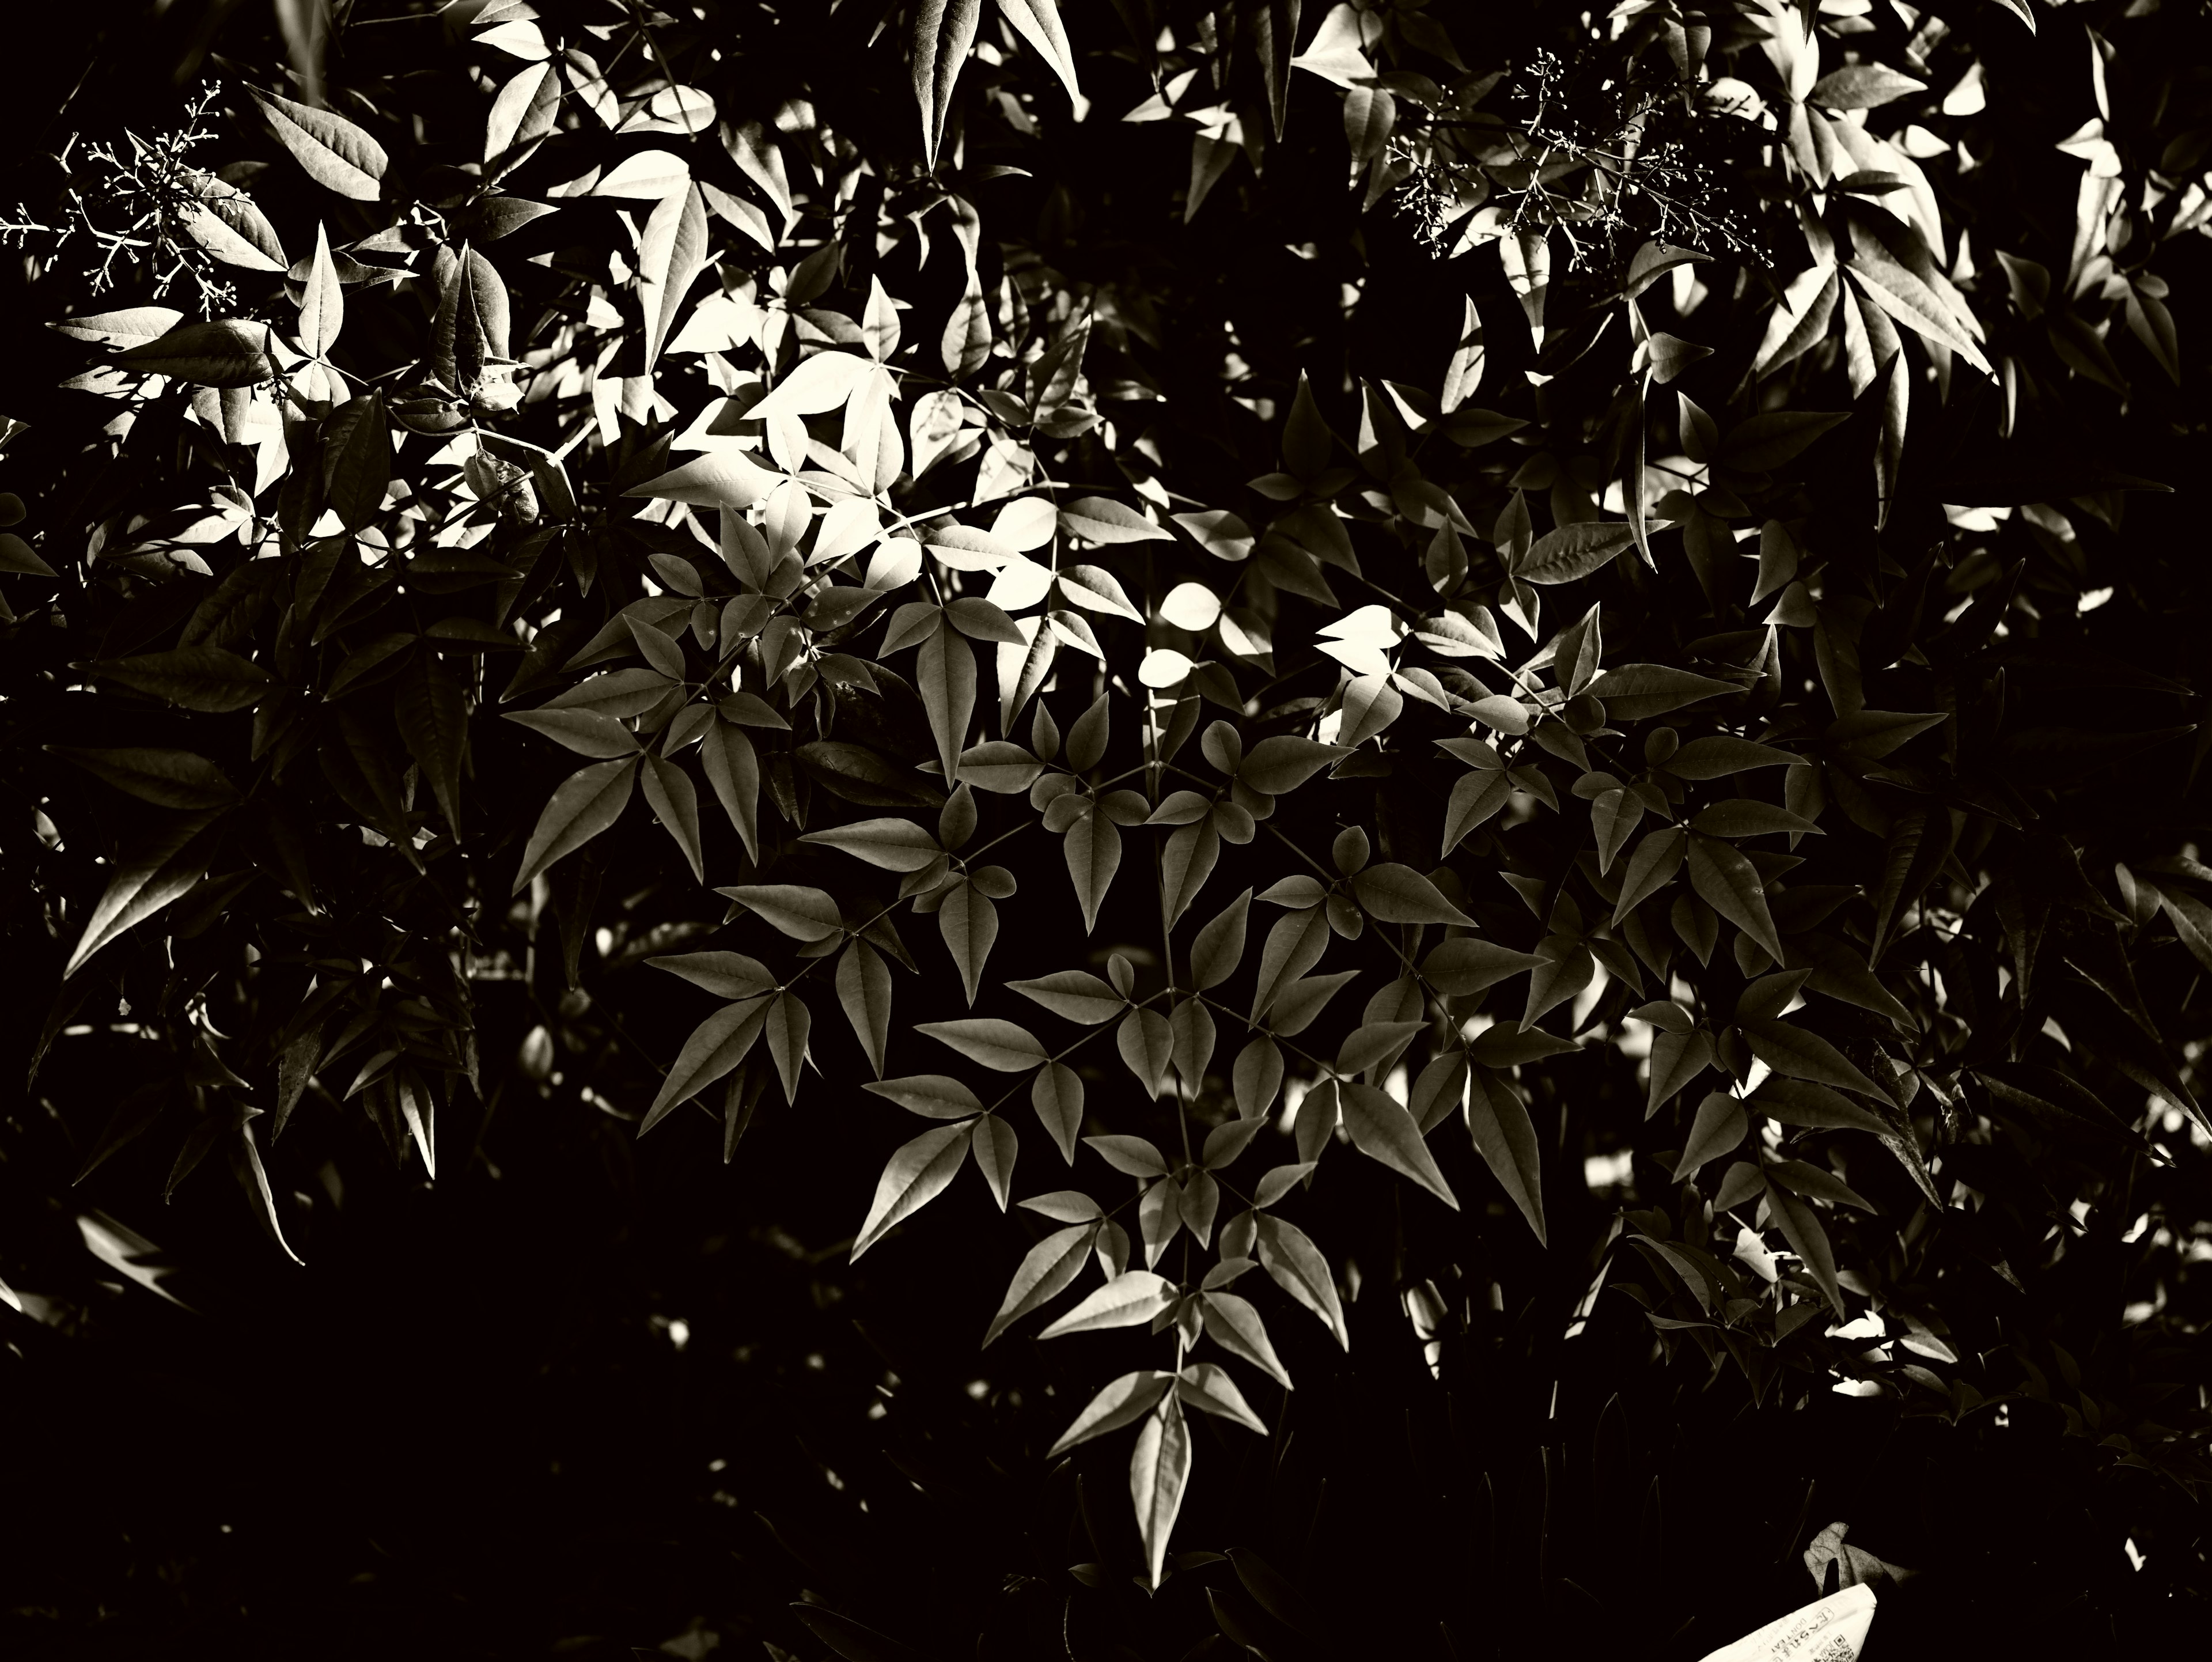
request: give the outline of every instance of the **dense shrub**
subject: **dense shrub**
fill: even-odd
[[[1455,1656],[1613,1635],[1694,1656],[1797,1602],[1822,1524],[1923,1574],[1886,1592],[1887,1654],[2014,1635],[2107,1645],[2203,1610],[2208,1121],[2197,1099],[2212,873],[2199,859],[2204,737],[2193,314],[2212,205],[2204,25],[2180,4],[1572,8],[1167,3],[760,6],[553,0],[359,12],[290,1],[143,50],[178,92],[86,76],[47,170],[23,169],[2,603],[15,1028],[0,1253],[13,1373],[103,1466],[25,1553],[33,1632],[482,1653],[765,1639],[782,1654],[1295,1655],[1346,1643]],[[205,1534],[212,1493],[267,1544],[236,1555]],[[272,1407],[302,1465],[265,1452]]]

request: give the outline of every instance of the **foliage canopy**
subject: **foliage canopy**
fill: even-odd
[[[1084,1607],[1138,1655],[1326,1625],[1265,1560],[1197,1549],[1182,1507],[1220,1471],[1207,1542],[1249,1527],[1295,1403],[1323,1394],[1334,1449],[1430,1438],[1448,1492],[1408,1531],[1551,1616],[1720,1640],[1705,1602],[1541,1562],[1525,1593],[1504,1568],[1551,1516],[1561,1382],[1600,1425],[1588,1513],[1657,1538],[1658,1488],[1626,1493],[1608,1369],[1662,1378],[1680,1413],[1925,1420],[1962,1440],[2043,1437],[2167,1588],[2203,1590],[2208,1150],[2198,1059],[2212,948],[2199,517],[2174,496],[2206,456],[2180,326],[2212,220],[2203,22],[2184,5],[1627,3],[1612,12],[1146,0],[779,6],[499,0],[289,27],[293,70],[231,61],[175,126],[65,152],[68,188],[15,217],[64,393],[23,389],[0,568],[11,959],[38,997],[11,1132],[44,1183],[131,1215],[220,1155],[275,1251],[293,1257],[368,1148],[438,1185],[489,1181],[487,1129],[559,1111],[631,1129],[672,1166],[777,1159],[842,1214],[841,1285],[908,1289],[951,1368],[994,1367],[1005,1458],[1075,1485],[1090,1562],[1011,1578],[1008,1623]],[[860,1592],[804,1603],[782,1641],[891,1656],[900,1605]],[[143,1237],[85,1210],[81,1238],[116,1273],[167,1292]],[[1401,1619],[1466,1651],[1486,1643],[1447,1581]],[[1402,1430],[1350,1383],[1363,1346],[1425,1428]]]

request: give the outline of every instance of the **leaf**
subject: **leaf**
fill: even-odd
[[[778,979],[758,960],[734,952],[715,951],[655,957],[646,960],[650,966],[678,976],[725,999],[735,1001],[776,989]]]
[[[1127,1135],[1111,1135],[1087,1137],[1083,1141],[1118,1172],[1148,1179],[1167,1175],[1168,1168],[1164,1157],[1154,1145],[1144,1138]]]
[[[1191,984],[1195,990],[1203,991],[1227,980],[1239,967],[1245,948],[1248,914],[1253,892],[1249,888],[1200,931],[1191,947],[1189,958]]]
[[[1340,1105],[1346,1128],[1359,1151],[1424,1187],[1456,1212],[1460,1205],[1430,1152],[1409,1111],[1376,1087],[1347,1080],[1338,1085]]]
[[[667,341],[673,336],[685,298],[708,259],[707,221],[703,198],[696,186],[664,198],[655,204],[640,236],[636,269],[646,326],[644,364],[650,374]]]
[[[840,933],[843,927],[842,912],[835,898],[823,890],[804,886],[781,885],[720,886],[714,892],[743,904],[786,935],[804,941],[821,941]]]
[[[777,995],[769,1007],[765,1031],[787,1104],[795,1103],[800,1068],[807,1056],[807,1042],[811,1028],[811,1011],[799,995],[787,991]]]
[[[1125,1016],[1116,1031],[1116,1046],[1121,1058],[1151,1097],[1156,1100],[1173,1056],[1173,1035],[1169,1020],[1152,1009],[1133,1009]]]
[[[987,1331],[981,1347],[986,1348],[1015,1321],[1050,1300],[1073,1282],[1090,1254],[1097,1227],[1091,1222],[1079,1222],[1051,1233],[1031,1247],[1017,1268],[999,1310]]]
[[[237,318],[185,325],[118,354],[112,362],[142,374],[156,374],[215,388],[243,388],[270,380],[276,373],[267,326]]]
[[[641,1138],[676,1108],[736,1068],[745,1058],[762,1033],[778,1000],[762,996],[728,1005],[700,1024],[687,1039],[638,1129]]]
[[[739,834],[748,857],[758,861],[757,806],[759,772],[757,753],[743,729],[719,715],[702,731],[701,759],[706,776],[732,826]]]
[[[765,499],[779,482],[779,476],[762,467],[741,451],[718,449],[622,492],[624,496],[673,501],[696,506],[739,510]]]
[[[871,360],[857,354],[840,351],[822,351],[799,362],[765,399],[745,411],[746,418],[765,420],[775,415],[811,416],[843,407],[871,371]]]
[[[970,882],[958,882],[943,898],[937,911],[941,936],[961,974],[969,1004],[971,1008],[980,985],[981,973],[1000,928],[996,906]]]
[[[1273,925],[1264,945],[1250,1018],[1255,1023],[1267,1014],[1278,995],[1319,961],[1332,934],[1322,906],[1286,914]]]
[[[1724,440],[1717,460],[1728,466],[1754,472],[1772,471],[1796,457],[1823,434],[1850,418],[1847,413],[1775,411],[1754,416],[1732,429]]]
[[[792,756],[811,778],[838,797],[865,806],[883,807],[933,806],[941,804],[944,796],[924,779],[899,769],[866,746],[830,740],[815,740],[798,746]],[[743,735],[731,729],[733,738],[742,741]]]
[[[131,346],[157,339],[173,332],[184,320],[184,314],[170,307],[147,305],[101,314],[66,317],[47,323],[47,326],[70,338],[95,344]],[[283,261],[276,261],[270,269],[283,269]]]
[[[854,1262],[895,1227],[941,1193],[957,1173],[970,1144],[973,1122],[930,1129],[896,1150],[882,1172],[866,1220],[855,1240],[848,1262]]]
[[[1123,1010],[1127,1001],[1103,980],[1084,971],[1066,971],[1036,979],[1006,983],[1007,986],[1069,1020],[1094,1026],[1111,1019]]]
[[[977,1165],[1002,1213],[1006,1209],[1012,1173],[1018,1152],[1018,1137],[1013,1127],[995,1114],[986,1113],[975,1127],[974,1153]]]
[[[1449,903],[1427,878],[1401,863],[1385,862],[1366,868],[1350,880],[1362,909],[1378,922],[1406,923],[1434,923],[1472,926],[1474,922]]]
[[[1748,1133],[1748,1122],[1742,1102],[1732,1096],[1715,1092],[1707,1095],[1700,1104],[1686,1147],[1674,1172],[1674,1182],[1689,1181],[1704,1165],[1736,1149]]]
[[[1192,1446],[1180,1399],[1170,1397],[1158,1413],[1146,1420],[1139,1434],[1130,1467],[1130,1487],[1148,1573],[1148,1586],[1155,1590],[1161,1585],[1170,1536],[1187,1488],[1192,1464]]]
[[[1273,997],[1266,1020],[1274,1032],[1287,1038],[1302,1032],[1316,1020],[1336,992],[1358,975],[1355,970],[1307,977],[1288,983]]]
[[[1127,506],[1108,498],[1087,496],[1060,507],[1057,519],[1062,530],[1095,544],[1112,545],[1148,540],[1173,540],[1171,533]],[[1093,566],[1075,569],[1106,578],[1105,594],[1119,598],[1121,591],[1110,576]],[[1113,610],[1112,606],[1091,606],[1091,610]],[[1085,603],[1070,592],[1079,606]],[[1132,609],[1129,615],[1142,620]]]
[[[135,747],[82,749],[50,746],[45,749],[73,763],[128,794],[160,807],[198,813],[212,813],[234,805],[240,800],[236,790],[216,764],[196,753],[176,750]]]
[[[975,701],[976,672],[973,651],[958,634],[941,624],[922,644],[917,655],[916,684],[936,742],[945,777],[955,780]]]
[[[1348,1328],[1332,1274],[1324,1257],[1309,1237],[1294,1224],[1263,1213],[1255,1224],[1255,1239],[1261,1267],[1291,1297],[1316,1315],[1337,1336],[1341,1349],[1349,1352]]]
[[[1148,1270],[1127,1270],[1107,1282],[1039,1333],[1043,1339],[1079,1332],[1101,1330],[1146,1324],[1173,1302],[1173,1285],[1159,1275]]]
[[[922,119],[925,164],[933,173],[949,117],[954,88],[961,70],[972,48],[981,12],[981,0],[920,0],[914,11],[909,54],[915,88]]]
[[[1211,818],[1178,829],[1168,839],[1162,855],[1161,881],[1169,928],[1173,928],[1193,902],[1218,860],[1221,838]]]
[[[1081,1077],[1064,1062],[1054,1062],[1040,1069],[1032,1081],[1031,1099],[1039,1119],[1060,1150],[1066,1163],[1073,1165],[1074,1147],[1083,1118],[1085,1091]]]
[[[969,1087],[947,1075],[925,1075],[862,1083],[863,1089],[891,1101],[911,1111],[939,1119],[953,1119],[983,1113],[983,1105]]]
[[[1753,1054],[1776,1073],[1786,1077],[1850,1090],[1887,1103],[1887,1098],[1872,1079],[1860,1070],[1828,1041],[1799,1026],[1778,1020],[1747,1020],[1738,1023]]]
[[[1444,941],[1421,962],[1421,976],[1442,992],[1452,996],[1470,996],[1522,972],[1531,970],[1542,961],[1538,956],[1471,936]]]
[[[802,835],[799,843],[835,847],[878,868],[903,873],[920,871],[932,864],[943,851],[935,836],[924,826],[913,821],[892,818],[878,818]]]
[[[1979,347],[1966,332],[1947,303],[1914,272],[1894,259],[1856,220],[1851,224],[1854,257],[1847,270],[1858,291],[1891,317],[1929,339],[1950,348],[1986,375],[1993,373]]]
[[[401,735],[425,782],[429,784],[450,828],[459,837],[462,823],[458,797],[466,744],[466,701],[459,684],[438,665],[433,654],[417,653],[402,673],[393,697],[393,711]]]
[[[1693,831],[1725,839],[1743,839],[1773,834],[1824,835],[1814,822],[1774,805],[1746,798],[1733,798],[1714,802],[1699,811],[1689,823]]]
[[[164,821],[117,867],[105,891],[93,909],[64,969],[64,981],[104,946],[189,892],[206,874],[215,849],[212,840],[202,837],[214,822],[214,816],[202,813]]]
[[[969,1018],[957,1020],[916,1025],[914,1031],[936,1038],[988,1068],[1004,1072],[1020,1072],[1049,1060],[1049,1054],[1035,1037],[1014,1023],[994,1018]]]
[[[1626,522],[1611,523],[1593,521],[1559,527],[1537,539],[1525,556],[1513,564],[1511,575],[1523,581],[1539,585],[1559,585],[1588,577],[1613,562],[1634,540],[1632,528]]]
[[[325,227],[319,221],[316,247],[302,289],[297,338],[303,350],[317,358],[325,356],[337,338],[343,321],[344,308],[343,291],[331,254]]]
[[[1878,64],[1861,63],[1832,71],[1815,82],[1805,101],[1838,111],[1867,109],[1928,90],[1924,83]]]
[[[612,825],[629,805],[636,770],[636,758],[610,760],[583,768],[563,781],[543,810],[526,847],[510,895],[520,895],[538,874]]]
[[[1686,863],[1693,889],[1714,910],[1744,931],[1776,964],[1784,956],[1768,906],[1764,883],[1756,867],[1742,854],[1715,838],[1693,833],[1689,839]]]
[[[1668,772],[1681,779],[1709,780],[1767,766],[1799,764],[1805,759],[1793,752],[1728,735],[1711,735],[1686,742],[1663,764]]]
[[[259,106],[274,135],[316,183],[346,198],[367,202],[379,201],[389,158],[378,143],[354,123],[328,109],[317,109],[249,87],[247,90]]]
[[[1098,910],[1121,861],[1120,831],[1103,813],[1093,811],[1078,820],[1064,838],[1064,852],[1070,877],[1083,914],[1086,936],[1095,927]]]
[[[1259,1120],[1268,1112],[1279,1093],[1285,1068],[1279,1045],[1264,1034],[1255,1037],[1240,1053],[1233,1071],[1233,1090],[1238,1113],[1243,1120]]]
[[[1293,735],[1281,734],[1265,739],[1246,753],[1238,767],[1237,778],[1249,788],[1271,796],[1291,792],[1326,765],[1330,765],[1346,753],[1345,748]]]
[[[1472,1071],[1468,1104],[1468,1116],[1474,1144],[1500,1184],[1522,1211],[1540,1244],[1547,1245],[1541,1183],[1540,1144],[1522,1099],[1509,1083],[1485,1067]]]
[[[1627,664],[1601,673],[1586,691],[1605,703],[1608,719],[1618,721],[1646,720],[1717,695],[1741,691],[1736,684],[1696,674],[1691,672],[1656,664]]]
[[[1109,573],[1096,566],[1080,563],[1061,566],[1056,574],[1061,591],[1073,605],[1089,612],[1119,617],[1141,624],[1145,618],[1130,603],[1120,582]]]
[[[1715,1066],[1716,1056],[1711,1035],[1695,1029],[1686,1032],[1663,1032],[1654,1036],[1646,1113],[1648,1118],[1709,1067]]]
[[[1200,1295],[1201,1318],[1206,1335],[1223,1348],[1260,1368],[1289,1390],[1292,1383],[1273,1347],[1259,1312],[1243,1297],[1222,1290],[1207,1290]]]
[[[1771,1075],[1749,1098],[1750,1105],[1782,1123],[1823,1129],[1853,1129],[1886,1138],[1894,1134],[1881,1117],[1824,1086],[1776,1073]]]
[[[334,411],[325,423],[321,454],[322,480],[327,504],[349,532],[358,532],[375,517],[381,508],[391,481],[392,454],[390,426],[381,394],[374,392],[349,400]]]
[[[1101,1389],[1050,1448],[1046,1458],[1053,1461],[1074,1446],[1133,1423],[1152,1410],[1176,1382],[1176,1374],[1158,1370],[1145,1370],[1124,1374]],[[1079,1268],[1082,1256],[1079,1252],[1074,1259]]]
[[[1762,1177],[1770,1211],[1790,1245],[1825,1294],[1839,1322],[1848,1319],[1831,1245],[1824,1228],[1811,1208],[1784,1188]]]
[[[1196,1363],[1186,1367],[1176,1381],[1177,1395],[1182,1402],[1231,1421],[1265,1436],[1267,1428],[1253,1411],[1230,1375],[1215,1363]]]

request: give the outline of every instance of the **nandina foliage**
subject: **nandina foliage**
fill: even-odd
[[[808,1571],[730,1613],[730,1636],[869,1659],[987,1637],[1006,1654],[1294,1653],[1332,1629],[1473,1653],[1534,1620],[1696,1654],[1802,1596],[1794,1558],[1830,1514],[1898,1560],[1925,1556],[2023,1620],[2110,1623],[2203,1585],[2205,1110],[2204,622],[2194,314],[2211,204],[2203,25],[2178,5],[1626,4],[1613,14],[1169,0],[683,7],[495,0],[370,18],[280,3],[286,51],[202,63],[203,94],[173,122],[83,138],[14,227],[59,393],[18,381],[4,539],[8,947],[21,992],[9,1175],[54,1226],[0,1260],[49,1334],[102,1330],[104,1277],[191,1303],[191,1257],[161,1257],[156,1192],[210,1245],[252,1223],[310,1286],[364,1184],[426,1186],[462,1211],[572,1147],[653,1208],[775,1225],[823,1304],[851,1299],[880,1355],[842,1346],[814,1440],[830,1485],[757,1464],[719,1480]],[[941,1583],[914,1488],[957,1513],[975,1561]],[[1893,1515],[1881,1476],[1923,1458],[1943,1474]],[[894,1460],[860,1414],[879,1365]]]

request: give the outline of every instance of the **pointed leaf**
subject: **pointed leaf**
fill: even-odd
[[[1200,1296],[1200,1306],[1205,1333],[1224,1349],[1260,1368],[1289,1390],[1292,1382],[1273,1348],[1259,1312],[1244,1298],[1225,1291],[1208,1290]]]
[[[1339,1084],[1340,1105],[1345,1126],[1360,1151],[1423,1186],[1455,1211],[1459,1203],[1437,1165],[1408,1110],[1378,1088],[1346,1080]]]
[[[612,825],[629,805],[636,773],[636,762],[635,758],[607,761],[579,770],[557,788],[539,818],[526,846],[511,893],[518,896],[541,873]]]
[[[379,143],[354,123],[331,111],[314,108],[250,87],[247,90],[259,106],[274,134],[313,180],[340,196],[366,203],[380,199],[389,157]]]
[[[1107,1282],[1041,1332],[1040,1338],[1148,1324],[1156,1315],[1173,1303],[1173,1285],[1151,1270],[1128,1270]]]
[[[726,1006],[697,1026],[686,1041],[640,1126],[638,1135],[642,1137],[677,1107],[734,1069],[745,1059],[767,1024],[776,998],[763,996]]]
[[[1188,1480],[1192,1464],[1192,1445],[1179,1398],[1169,1397],[1162,1409],[1145,1421],[1131,1458],[1130,1483],[1151,1587],[1157,1589],[1161,1582],[1170,1540]]]
[[[1101,1389],[1050,1448],[1046,1458],[1053,1461],[1074,1446],[1133,1423],[1153,1409],[1177,1380],[1174,1373],[1155,1370],[1145,1370],[1124,1374]]]
[[[1486,1067],[1474,1069],[1468,1110],[1475,1146],[1504,1190],[1522,1212],[1540,1244],[1547,1244],[1541,1185],[1540,1144],[1525,1106],[1512,1086]]]
[[[879,1178],[871,1208],[853,1246],[848,1262],[854,1261],[896,1226],[942,1192],[957,1172],[969,1147],[973,1122],[933,1128],[901,1146],[891,1156]]]

